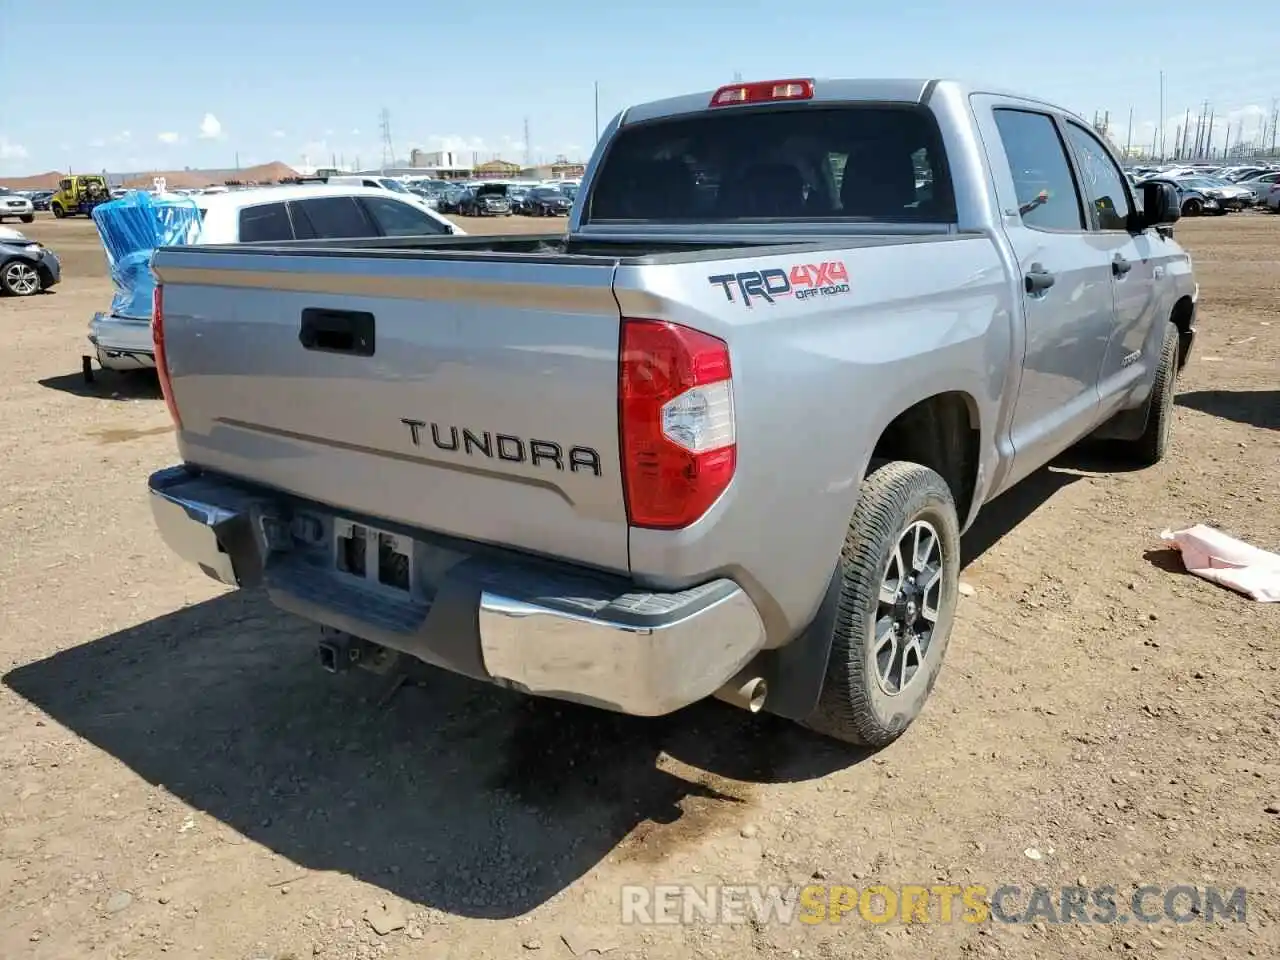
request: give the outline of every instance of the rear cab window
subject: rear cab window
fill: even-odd
[[[590,222],[613,221],[685,222],[786,221],[861,221],[952,224],[956,219],[954,198],[937,121],[929,110],[912,104],[809,106],[732,108],[651,121],[623,128],[609,146],[591,196],[586,219]]]

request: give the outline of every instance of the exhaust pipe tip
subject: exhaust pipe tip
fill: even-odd
[[[717,699],[754,714],[763,709],[767,696],[767,683],[762,677],[738,675],[713,694]]]

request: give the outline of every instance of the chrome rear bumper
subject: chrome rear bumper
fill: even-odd
[[[280,608],[450,670],[538,696],[569,700],[634,715],[653,716],[669,713],[714,694],[765,646],[764,628],[754,604],[737,584],[724,578],[676,593],[646,591],[621,578],[511,554],[500,556],[421,531],[395,530],[412,540],[417,578],[405,592],[339,571],[333,562],[327,534],[305,542],[293,533],[302,517],[308,529],[330,530],[336,517],[327,508],[178,466],[152,474],[149,483],[153,516],[163,540],[176,554],[225,584],[244,587],[262,585]],[[386,531],[385,520],[369,525]]]

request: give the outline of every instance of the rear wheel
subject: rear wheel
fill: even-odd
[[[1203,211],[1203,206],[1201,201],[1195,198],[1189,198],[1183,205],[1182,210],[1183,216],[1199,216]]]
[[[65,215],[64,209],[59,204],[53,204],[51,207],[51,211],[56,219],[62,219]]]
[[[825,680],[818,704],[804,724],[813,730],[850,743],[882,748],[897,739],[921,712],[940,671],[958,598],[960,531],[954,499],[946,482],[934,471],[914,463],[897,461],[881,464],[863,480],[842,553],[839,604]]]
[[[21,222],[27,224],[34,222],[34,214],[27,214],[20,217]]]
[[[13,260],[0,267],[0,289],[11,295],[21,297],[34,295],[40,292],[42,285],[39,273],[33,265],[21,260]]]

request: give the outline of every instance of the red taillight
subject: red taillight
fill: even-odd
[[[736,432],[729,351],[724,341],[693,329],[662,321],[624,318],[622,324],[619,382],[620,429],[624,487],[629,522],[632,526],[656,529],[684,528],[700,518],[727,488],[736,468]]]
[[[810,79],[788,79],[771,81],[732,84],[723,86],[716,90],[710,102],[711,107],[739,104],[812,99],[814,92],[814,81]]]
[[[152,319],[151,324],[155,362],[160,386],[168,411],[176,428],[182,430],[182,423],[174,397],[166,353],[164,335],[163,298],[163,287],[158,283],[153,290]]]

